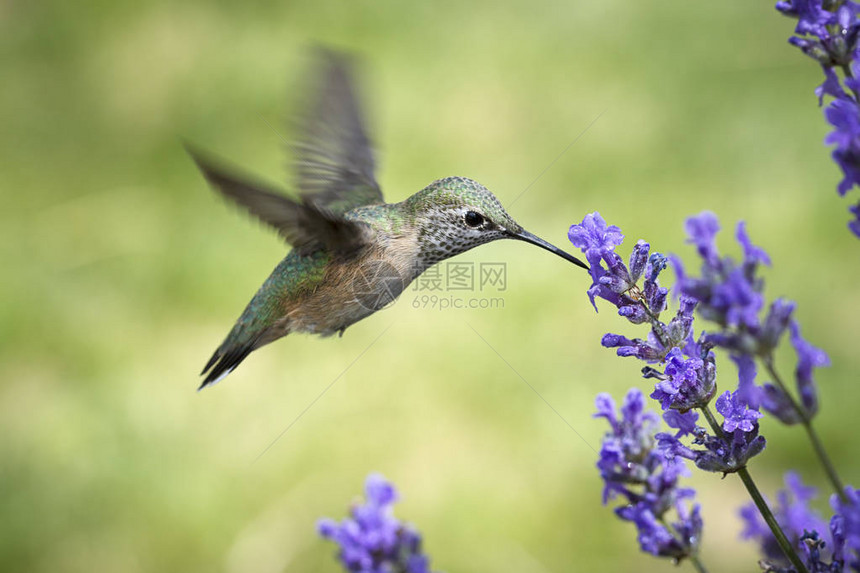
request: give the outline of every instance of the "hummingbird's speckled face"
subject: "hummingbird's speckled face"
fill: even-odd
[[[523,230],[508,214],[494,195],[475,180],[459,177],[450,177],[436,181],[408,200],[412,205],[416,225],[419,229],[418,238],[425,263],[431,264],[459,254],[482,244],[514,235]]]
[[[494,195],[482,185],[471,179],[460,177],[449,177],[436,181],[404,202],[406,212],[410,213],[417,232],[421,262],[427,266],[464,252],[479,245],[503,238],[522,240],[551,252],[583,268],[589,268],[584,263],[524,229],[508,214]]]

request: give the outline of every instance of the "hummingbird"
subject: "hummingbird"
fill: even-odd
[[[588,266],[582,261],[525,230],[506,211],[494,194],[476,181],[463,177],[446,177],[433,182],[401,203],[386,203],[374,174],[375,160],[355,86],[352,62],[343,55],[326,51],[319,54],[308,110],[298,117],[299,139],[293,144],[297,199],[215,157],[187,144],[186,149],[210,185],[228,199],[277,231],[292,248],[261,286],[202,371],[203,380],[200,389],[216,383],[233,371],[251,352],[295,331],[329,337],[392,303],[411,282],[432,265],[486,243],[501,239],[517,239],[545,249],[586,270]]]

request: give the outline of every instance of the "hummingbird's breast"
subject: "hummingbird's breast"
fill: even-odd
[[[395,232],[383,227],[374,230],[372,239],[366,247],[348,259],[327,256],[324,270],[314,282],[313,288],[305,289],[300,293],[287,293],[283,300],[283,316],[276,330],[281,334],[291,332],[305,332],[328,336],[336,333],[356,322],[390,305],[424,269],[416,238],[402,229]]]
[[[400,211],[401,204],[385,204],[358,208],[348,214],[347,218],[363,222],[371,229],[372,235],[368,248],[360,255],[357,261],[359,265],[387,265],[394,269],[404,282],[404,288],[428,267],[420,245],[419,229]]]

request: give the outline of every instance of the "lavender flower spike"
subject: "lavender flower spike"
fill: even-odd
[[[836,513],[831,520],[830,526],[833,537],[833,547],[834,561],[843,561],[855,571],[860,571],[860,490],[848,486],[844,488],[845,501],[835,494],[831,498],[831,506]]]
[[[641,549],[656,556],[678,559],[695,556],[701,536],[702,524],[698,504],[689,505],[687,501],[695,495],[692,489],[678,487],[678,478],[689,474],[682,460],[669,458],[656,445],[654,433],[660,420],[655,414],[645,409],[643,393],[634,387],[628,393],[618,415],[614,402],[608,394],[599,394],[596,400],[597,412],[594,417],[603,417],[609,422],[610,430],[604,437],[597,466],[605,483],[603,499],[604,503],[615,497],[623,497],[626,503],[615,510],[619,517],[636,525]],[[669,529],[667,525],[668,514],[673,508],[678,518]],[[675,421],[682,425],[688,423],[686,418],[694,416],[677,414],[681,419]]]
[[[615,247],[621,244],[624,237],[619,228],[614,225],[608,226],[600,214],[596,212],[586,215],[581,225],[572,225],[568,234],[569,239],[573,245],[581,249],[585,255],[590,265],[598,264],[603,256],[613,251]]]
[[[654,391],[650,396],[659,401],[664,410],[673,409],[683,412],[692,409],[706,406],[711,400],[715,391],[715,368],[713,354],[706,350],[704,359],[694,351],[687,355],[688,350],[683,352],[677,347],[671,350],[665,357],[666,366],[665,371],[661,376],[659,372],[649,371],[649,375],[658,379]],[[692,347],[698,350],[698,345],[690,344],[684,348]]]
[[[656,437],[661,448],[664,448],[669,455],[692,460],[698,468],[707,471],[722,473],[732,473],[743,469],[749,460],[763,450],[766,444],[765,438],[758,433],[759,426],[757,420],[762,415],[755,410],[750,409],[739,399],[738,392],[725,391],[716,401],[716,409],[724,418],[721,436],[710,435],[705,429],[696,425],[690,420],[681,420],[675,414],[670,417],[671,411],[664,414],[664,418],[671,427],[679,428],[679,432],[674,435],[660,432]],[[692,445],[702,447],[689,447],[679,439],[689,434],[693,436]]]
[[[681,293],[699,301],[699,311],[702,317],[724,327],[741,328],[745,331],[757,332],[759,328],[758,314],[763,305],[762,283],[754,276],[759,263],[769,264],[769,259],[764,251],[750,242],[742,222],[738,227],[737,236],[744,249],[745,256],[742,263],[738,264],[728,257],[721,258],[714,242],[719,226],[716,216],[708,211],[697,216],[688,218],[686,224],[689,242],[695,244],[702,259],[701,278],[687,277],[678,261],[675,266],[678,274],[678,286]],[[746,351],[751,343],[741,338],[718,338],[714,340],[718,345],[732,347]]]
[[[843,572],[846,543],[846,521],[839,512],[845,509],[838,501],[838,496],[833,496],[834,508],[837,512],[828,525],[817,512],[810,507],[810,502],[817,496],[816,488],[804,485],[799,475],[793,472],[787,472],[784,479],[786,488],[777,492],[777,503],[774,514],[790,542],[796,549],[810,572]],[[742,507],[739,514],[744,523],[741,538],[756,541],[764,558],[763,564],[767,566],[769,571],[793,571],[772,534],[753,504]]]
[[[722,425],[723,430],[730,433],[739,430],[743,432],[754,432],[756,425],[756,420],[762,417],[762,414],[756,410],[747,407],[745,403],[739,399],[738,392],[733,393],[726,391],[716,400],[716,408],[724,417],[724,421]]]
[[[393,516],[392,506],[397,501],[398,495],[393,485],[378,474],[372,474],[367,477],[365,484],[366,503],[353,505],[350,511],[351,516],[343,519],[340,523],[327,518],[319,520],[317,530],[322,537],[333,541],[339,545],[338,558],[346,571],[354,573],[430,573],[428,558],[421,552],[421,536],[410,526],[401,522]]]
[[[825,111],[825,118],[834,129],[825,139],[826,144],[835,146],[831,156],[843,172],[843,178],[836,189],[841,197],[856,185],[860,185],[860,99],[860,81],[857,76],[860,69],[860,53],[858,45],[860,5],[850,0],[783,0],[776,3],[776,9],[786,15],[798,20],[795,31],[789,42],[817,61],[821,66],[826,79],[815,91],[821,106],[825,94],[834,98]],[[855,235],[860,237],[860,201],[848,208],[854,218],[847,225]],[[842,78],[838,75],[836,70],[842,70]]]
[[[571,243],[581,249],[589,263],[592,284],[587,293],[596,311],[596,298],[601,298],[618,307],[618,314],[634,324],[641,324],[647,322],[664,309],[668,290],[657,285],[657,277],[666,265],[665,257],[656,253],[649,255],[651,245],[641,240],[633,247],[628,266],[614,250],[623,240],[624,236],[616,225],[608,226],[598,212],[585,215],[582,223],[571,226],[568,235]],[[637,283],[644,273],[645,279],[642,292],[638,288]],[[649,352],[642,347],[643,352]]]
[[[829,357],[825,352],[811,345],[801,336],[799,324],[793,319],[789,325],[791,342],[797,354],[798,361],[795,372],[796,384],[802,408],[807,419],[811,419],[817,412],[818,406],[817,391],[813,377],[813,369],[819,367],[825,367],[830,365]]]

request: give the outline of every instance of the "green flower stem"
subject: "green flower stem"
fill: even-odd
[[[788,399],[791,406],[799,417],[804,428],[812,444],[813,449],[822,465],[835,491],[844,502],[848,502],[842,482],[819,437],[806,413],[800,406],[789,391],[776,370],[771,355],[760,358],[774,382]]]
[[[795,568],[798,573],[808,573],[807,569],[783,532],[769,508],[767,504],[749,473],[748,469],[745,467],[737,471],[737,472],[760,512],[770,528],[783,552]]]
[[[748,468],[744,467],[736,471],[761,514],[769,527],[781,549],[798,573],[810,573],[785,535],[749,473]],[[707,405],[700,408],[715,434],[725,441],[725,436],[720,425]]]
[[[691,563],[696,570],[700,573],[708,573],[707,570],[702,563],[697,555],[693,555],[689,557]]]

